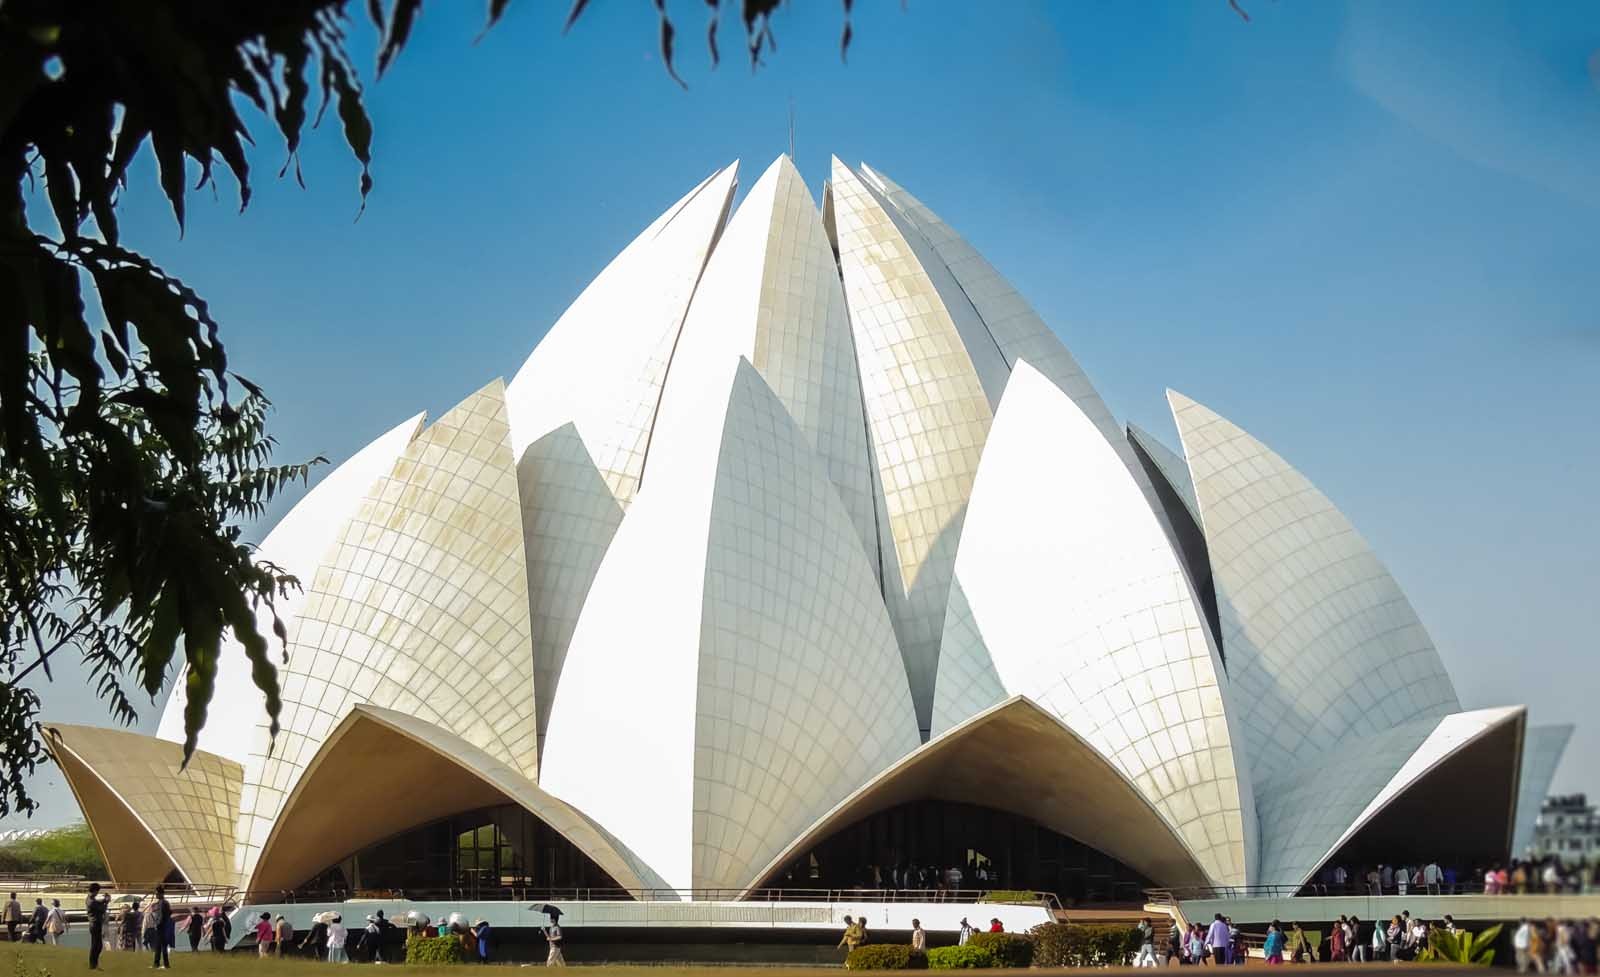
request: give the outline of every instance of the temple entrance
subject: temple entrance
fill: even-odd
[[[1022,889],[1054,892],[1065,904],[1137,902],[1152,883],[1126,865],[1088,846],[1027,819],[983,806],[937,800],[906,803],[871,815],[832,834],[768,881],[770,887],[790,889],[878,889],[931,890],[935,898],[940,888],[966,890]]]
[[[620,897],[619,884],[570,842],[518,805],[499,805],[457,814],[419,826],[350,854],[296,890],[307,896],[341,891],[353,895],[402,893],[410,899],[511,899],[515,893],[558,893],[574,889],[593,889],[592,898]]]

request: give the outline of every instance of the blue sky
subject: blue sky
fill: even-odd
[[[875,165],[928,203],[1007,273],[1072,348],[1116,413],[1177,443],[1161,392],[1170,385],[1210,405],[1264,439],[1315,480],[1373,542],[1418,606],[1468,707],[1526,701],[1536,722],[1580,722],[1556,787],[1599,791],[1600,522],[1593,513],[1600,468],[1600,80],[1585,66],[1600,44],[1593,3],[1241,1],[1254,19],[1246,25],[1221,0],[1174,3],[858,3],[848,65],[838,59],[838,3],[799,2],[775,21],[778,49],[754,76],[744,63],[731,11],[719,70],[708,69],[700,0],[676,0],[684,92],[663,75],[647,4],[599,2],[563,37],[564,4],[524,0],[480,43],[481,4],[430,4],[407,51],[368,95],[377,126],[374,194],[357,222],[356,168],[331,122],[308,138],[301,158],[308,189],[274,177],[283,155],[265,119],[254,119],[255,200],[242,216],[229,195],[192,197],[188,233],[180,240],[145,156],[123,205],[124,239],[197,287],[223,322],[232,365],[274,397],[281,460],[344,456],[421,407],[436,415],[495,375],[509,376],[586,282],[654,216],[714,168],[741,157],[748,184],[787,144],[787,108],[795,106],[797,163],[818,194],[830,153]],[[44,690],[50,719],[104,722],[103,708],[72,683]],[[43,769],[33,785],[47,805],[33,823],[56,824],[78,816],[56,770]],[[354,27],[361,63],[371,66],[371,29]]]

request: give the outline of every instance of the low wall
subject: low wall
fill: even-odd
[[[763,933],[792,932],[831,933],[836,941],[846,915],[867,920],[869,932],[882,941],[904,938],[916,918],[929,933],[957,932],[963,916],[977,929],[987,929],[991,918],[999,918],[1007,931],[1023,931],[1054,919],[1052,911],[1041,905],[934,902],[803,902],[786,900],[767,902],[744,901],[704,902],[564,901],[552,903],[562,910],[561,923],[564,931],[623,930],[691,930],[729,934],[729,938],[761,942]],[[364,926],[366,916],[380,909],[392,920],[414,909],[436,920],[458,911],[470,920],[485,919],[497,930],[532,932],[547,921],[535,904],[503,902],[413,902],[402,900],[354,900],[338,903],[257,904],[243,906],[234,914],[233,946],[253,939],[253,921],[264,912],[285,916],[300,934],[311,927],[312,916],[329,910],[341,913],[344,924],[354,932]]]

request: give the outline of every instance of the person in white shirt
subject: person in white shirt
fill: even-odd
[[[1342,890],[1346,885],[1348,881],[1348,871],[1341,865],[1335,867],[1333,874],[1333,883]]]
[[[1564,920],[1557,925],[1554,961],[1554,970],[1557,975],[1574,975],[1578,973],[1577,958],[1573,941],[1573,928],[1570,921]]]
[[[59,899],[54,899],[46,917],[45,930],[47,942],[52,945],[59,945],[60,937],[66,933],[68,926],[66,918],[61,909]]]
[[[349,963],[346,948],[348,937],[348,929],[342,925],[342,916],[336,914],[332,916],[327,926],[326,946],[327,950],[327,962],[332,963]]]
[[[1436,861],[1430,861],[1424,868],[1422,873],[1425,890],[1430,895],[1440,895],[1440,883],[1442,879],[1442,870]]]
[[[1531,925],[1526,917],[1520,920],[1518,928],[1513,932],[1512,941],[1518,974],[1524,974],[1529,971],[1531,963],[1530,949],[1532,934]]]
[[[973,929],[967,919],[963,917],[960,922],[958,940],[958,945],[966,945],[973,933]]]
[[[912,919],[911,948],[914,952],[926,952],[926,933],[922,927],[919,919]]]
[[[557,919],[553,917],[549,926],[544,929],[544,934],[549,947],[546,963],[547,967],[559,966],[566,967],[562,947],[563,935]]]

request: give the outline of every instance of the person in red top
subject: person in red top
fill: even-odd
[[[1004,932],[1004,926],[998,918],[992,918],[989,930],[992,933],[997,933]]]
[[[258,953],[259,957],[267,957],[271,952],[274,939],[274,928],[271,921],[270,913],[263,912],[260,916],[255,928]]]

